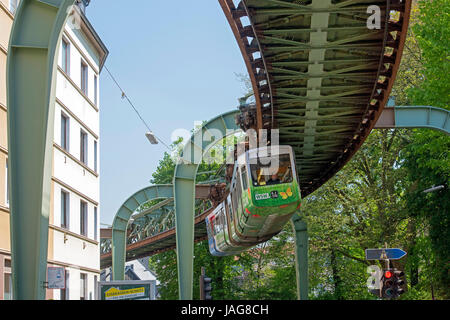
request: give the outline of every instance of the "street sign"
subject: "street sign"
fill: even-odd
[[[48,267],[47,272],[47,283],[48,281],[47,288],[50,289],[65,289],[65,269],[62,267]]]
[[[387,248],[383,249],[367,249],[365,250],[366,260],[396,260],[400,259],[406,255],[407,253],[401,249],[397,248]]]

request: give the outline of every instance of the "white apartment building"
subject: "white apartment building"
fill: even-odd
[[[78,24],[66,24],[59,50],[56,90],[53,155],[52,191],[49,229],[48,266],[64,267],[66,277],[66,290],[47,290],[46,298],[57,300],[69,299],[74,300],[95,299],[97,284],[100,279],[100,185],[99,181],[100,159],[100,124],[99,75],[108,54],[107,49],[85,15],[85,6],[90,2],[86,0],[80,2],[76,8],[80,16]],[[9,245],[2,249],[2,243],[9,243],[9,238],[0,240],[0,264],[10,266]],[[0,286],[4,294],[0,294],[0,299],[11,297],[11,293],[5,291],[6,281],[10,281],[6,274],[9,270],[0,268]],[[0,218],[0,229],[4,228],[5,220]],[[6,236],[0,233],[0,239]]]

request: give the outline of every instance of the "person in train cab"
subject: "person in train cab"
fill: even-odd
[[[279,178],[277,173],[273,174],[272,174],[271,178],[267,181],[266,185],[273,185],[280,184],[281,182],[281,180]]]

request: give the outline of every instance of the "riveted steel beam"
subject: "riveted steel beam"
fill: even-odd
[[[427,128],[440,131],[450,135],[450,111],[442,108],[427,106],[397,106],[393,107],[385,108],[378,121],[375,127],[376,129],[389,128]]]
[[[50,206],[55,91],[56,54],[68,13],[68,9],[75,0],[25,0],[20,2],[16,12],[9,43],[7,63],[8,144],[9,155],[8,160],[10,188],[10,199],[11,245],[14,299],[23,300],[45,299],[45,289],[48,242],[48,229]]]
[[[194,191],[195,181],[199,164],[202,162],[203,156],[213,146],[227,136],[240,131],[239,127],[235,121],[236,115],[240,114],[238,109],[221,115],[207,122],[198,130],[192,135],[191,139],[187,142],[177,163],[173,180],[176,218],[176,234],[179,294],[181,300],[192,300],[193,288],[193,266],[194,244]],[[195,142],[195,145],[201,146],[201,152],[196,152],[197,148],[193,148],[191,142]]]

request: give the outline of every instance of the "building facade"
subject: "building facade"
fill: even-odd
[[[59,49],[56,89],[51,206],[49,226],[48,266],[65,268],[66,288],[62,290],[47,290],[46,299],[68,299],[72,300],[95,299],[96,293],[96,282],[100,280],[100,211],[99,168],[100,162],[99,113],[100,109],[99,92],[99,75],[108,54],[107,49],[84,14],[84,4],[76,8],[76,19],[72,19],[65,27]],[[0,300],[12,298],[8,192],[7,171],[7,116],[6,93],[6,61],[9,35],[14,17],[17,0],[0,0],[0,162],[2,170],[0,170]]]

